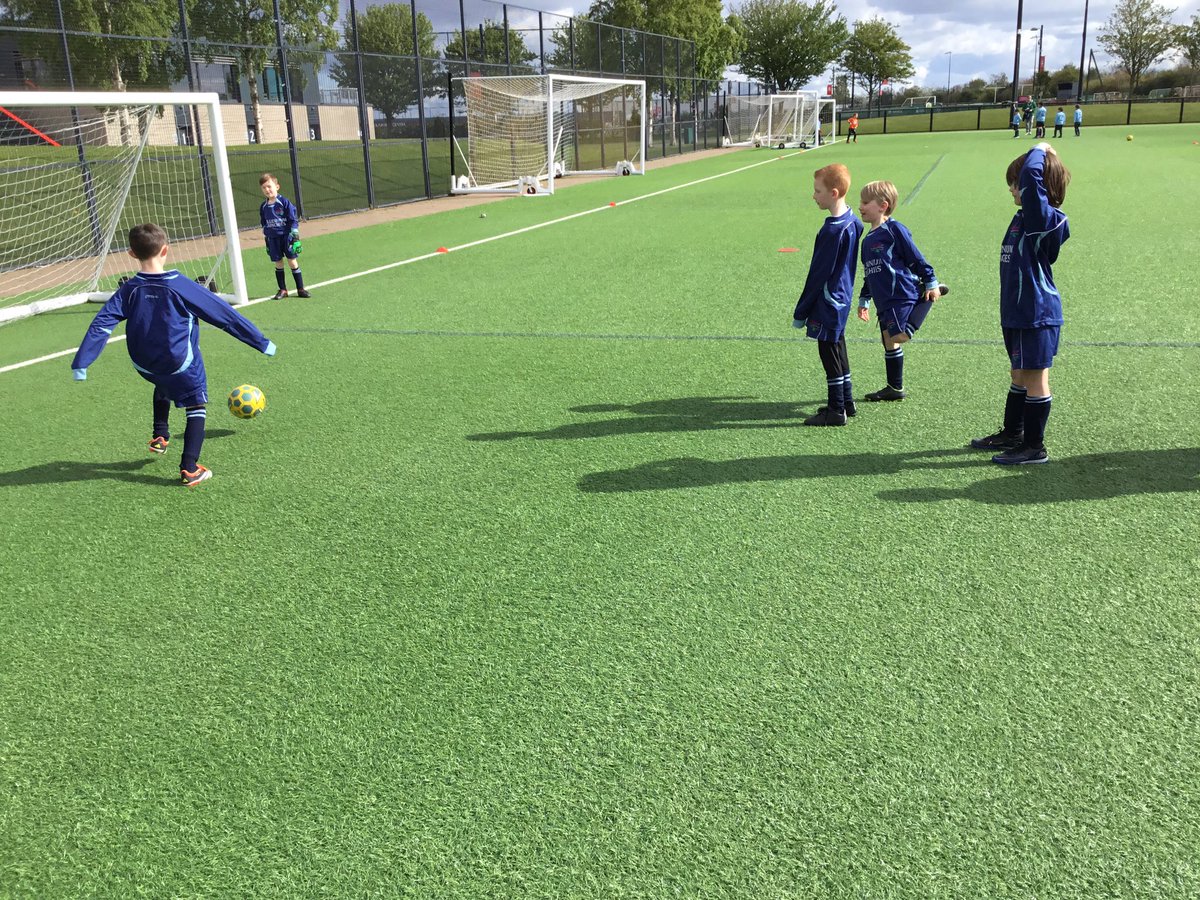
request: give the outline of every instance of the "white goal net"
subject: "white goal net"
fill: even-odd
[[[646,103],[644,81],[551,75],[455,78],[465,97],[467,140],[454,139],[450,193],[492,192],[552,195],[556,179],[573,174],[644,175]]]
[[[829,139],[831,134],[828,123],[836,120],[836,115],[830,116],[833,100],[821,97],[817,92],[802,91],[767,95],[728,95],[725,116],[726,130],[725,143],[730,146],[747,146],[779,148],[814,147]],[[827,120],[825,128],[821,128],[823,119]]]
[[[172,244],[168,264],[236,303],[247,301],[217,95],[175,94],[0,92],[0,310],[0,323],[81,302],[105,300],[139,266],[126,254],[128,229],[150,221],[164,227]]]

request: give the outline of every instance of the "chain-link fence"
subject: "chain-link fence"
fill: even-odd
[[[275,16],[248,19],[237,0],[134,0],[105,6],[116,11],[101,22],[92,5],[53,0],[0,0],[0,90],[191,90],[213,92],[221,97],[237,212],[240,222],[255,222],[261,198],[257,175],[273,171],[304,217],[322,216],[449,194],[453,128],[466,127],[460,77],[549,72],[644,79],[647,85],[647,159],[722,146],[723,96],[727,90],[756,91],[756,86],[709,83],[697,78],[694,42],[486,0],[273,0]],[[178,123],[177,143],[191,146],[200,139],[186,121]]]

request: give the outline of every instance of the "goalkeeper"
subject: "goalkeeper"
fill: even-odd
[[[295,205],[280,193],[280,184],[272,173],[263,173],[260,177],[260,187],[265,199],[260,208],[260,221],[263,228],[267,252],[275,267],[278,290],[273,299],[280,299],[288,297],[286,286],[283,260],[286,258],[294,279],[298,297],[307,298],[311,296],[305,287],[298,257],[301,248],[298,215]]]

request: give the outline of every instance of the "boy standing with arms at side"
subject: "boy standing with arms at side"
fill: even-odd
[[[1054,119],[1054,137],[1059,138],[1063,137],[1063,128],[1065,124],[1066,118],[1065,112],[1063,108],[1059,107]]]
[[[272,173],[263,173],[260,177],[260,187],[265,199],[260,208],[260,221],[263,228],[267,252],[275,267],[278,290],[273,299],[287,298],[288,294],[286,287],[283,259],[287,259],[300,298],[307,298],[311,296],[304,286],[303,277],[298,259],[299,231],[298,213],[293,203],[279,193],[279,182]]]
[[[859,120],[856,113],[850,116],[847,123],[848,127],[847,142],[852,142],[857,143],[857,129],[859,124]]]
[[[1074,109],[1073,120],[1075,136],[1080,136],[1083,117],[1083,112],[1080,105],[1076,104]]]
[[[1049,461],[1043,438],[1052,403],[1047,377],[1057,351],[1063,318],[1061,298],[1053,281],[1051,267],[1070,234],[1067,216],[1060,210],[1071,176],[1050,144],[1043,142],[1010,163],[1006,175],[1009,189],[1019,209],[1009,225],[1001,247],[1000,270],[1000,303],[1002,332],[1011,367],[1011,382],[1000,432],[970,441],[971,448],[1001,451],[991,459],[1003,465],[1037,464]]]
[[[817,340],[819,353],[826,374],[828,403],[802,424],[813,426],[843,426],[856,411],[852,396],[850,368],[844,334],[852,298],[862,224],[846,204],[845,197],[850,187],[850,173],[844,165],[833,164],[815,171],[813,199],[819,208],[829,213],[815,240],[813,255],[804,288],[794,310],[793,327],[806,329],[808,337]]]
[[[86,380],[88,367],[99,357],[116,325],[126,319],[126,346],[135,370],[153,385],[153,431],[148,450],[159,455],[166,452],[170,437],[168,419],[171,403],[186,409],[186,425],[180,471],[182,485],[192,488],[211,477],[211,472],[198,461],[205,434],[207,393],[206,374],[199,346],[199,319],[225,331],[268,356],[275,355],[275,346],[248,320],[220,298],[175,270],[164,270],[168,249],[167,234],[156,224],[142,224],[129,231],[129,255],[139,261],[140,273],[127,280],[103,306],[87,331],[71,364],[75,380]]]
[[[1045,129],[1047,114],[1047,109],[1043,102],[1039,102],[1035,115],[1036,128],[1035,131],[1035,138],[1041,140],[1045,138]]]
[[[891,217],[898,200],[897,188],[888,181],[874,181],[864,186],[860,195],[859,215],[872,228],[862,240],[863,286],[861,291],[858,317],[869,323],[871,298],[875,300],[885,359],[886,385],[880,390],[867,394],[865,399],[873,402],[902,400],[907,396],[903,386],[904,346],[920,327],[941,290],[934,271],[917,248],[908,229]]]

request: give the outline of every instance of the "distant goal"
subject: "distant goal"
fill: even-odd
[[[749,146],[782,149],[816,147],[835,138],[836,105],[834,100],[812,91],[799,91],[767,95],[728,95],[725,110],[725,128],[724,145],[729,146]]]
[[[236,303],[247,300],[219,98],[208,93],[60,92],[0,92],[0,294],[0,324],[77,303],[107,300],[122,277],[137,271],[137,263],[127,256],[127,231],[134,225],[152,221],[165,228],[173,248],[167,263]]]
[[[646,120],[646,88],[642,80],[592,78],[551,74],[455,78],[452,83],[456,100],[460,88],[465,105],[466,140],[454,136],[451,163],[451,194],[506,193],[534,195],[553,195],[557,179],[572,175],[640,175],[645,173]],[[455,133],[454,102],[451,103],[451,133]]]

